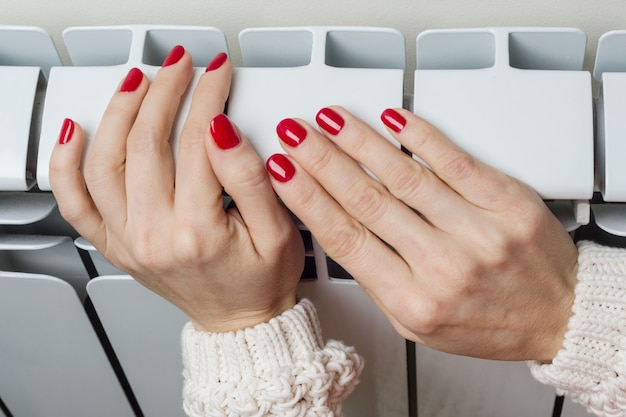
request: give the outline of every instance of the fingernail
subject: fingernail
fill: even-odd
[[[170,52],[163,62],[162,67],[165,67],[176,64],[183,56],[185,52],[185,51],[184,47],[180,45],[176,45]]]
[[[283,183],[287,182],[292,179],[295,174],[295,167],[285,155],[281,154],[274,154],[267,159],[266,163],[266,167],[268,171],[272,176],[276,180]]]
[[[345,122],[341,116],[333,110],[329,108],[322,108],[316,116],[316,120],[320,127],[321,127],[332,135],[336,135],[340,132],[343,127]]]
[[[120,87],[120,92],[132,92],[136,90],[142,82],[143,78],[143,73],[140,69],[136,68],[132,68],[128,73]]]
[[[382,112],[381,117],[382,122],[389,128],[398,134],[405,127],[406,123],[406,119],[395,110],[393,109],[387,109]]]
[[[70,118],[65,118],[62,125],[59,136],[58,140],[59,144],[67,144],[71,140],[75,127],[75,123]]]
[[[225,52],[221,52],[216,55],[207,66],[204,72],[208,72],[216,70],[222,66],[226,61],[228,56]]]
[[[276,130],[279,137],[283,142],[292,147],[295,147],[302,143],[306,139],[307,133],[306,129],[296,121],[292,119],[285,119],[277,124]]]
[[[218,147],[224,150],[233,148],[240,143],[240,138],[235,127],[234,126],[226,115],[222,113],[213,118],[210,124],[210,131]]]

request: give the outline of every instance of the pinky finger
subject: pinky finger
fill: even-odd
[[[87,191],[81,169],[81,165],[84,136],[81,126],[70,119],[65,119],[60,130],[59,139],[52,152],[49,169],[50,184],[61,214],[80,234],[92,243],[95,247],[100,248],[104,241],[104,224],[101,216]]]

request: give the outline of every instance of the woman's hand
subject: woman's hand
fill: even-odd
[[[192,104],[182,130],[176,167],[169,142],[173,122],[193,74],[191,56],[181,47],[174,47],[151,85],[139,69],[132,69],[112,98],[99,127],[82,175],[80,165],[84,137],[78,123],[66,122],[52,156],[50,167],[51,185],[62,215],[113,264],[129,273],[141,283],[181,308],[199,330],[228,331],[248,327],[267,320],[293,306],[296,301],[295,291],[303,266],[303,244],[290,216],[277,200],[262,162],[245,139],[222,113],[229,91],[232,67],[225,54],[217,55],[200,79],[194,92]],[[222,186],[236,203],[236,208],[223,209]]]
[[[307,225],[327,254],[349,271],[373,299],[403,336],[442,351],[485,358],[512,360],[533,359],[547,361],[552,359],[560,347],[570,314],[577,269],[577,251],[568,234],[531,188],[481,163],[460,149],[425,121],[405,110],[386,110],[381,117],[392,135],[406,148],[427,163],[431,170],[409,157],[343,108],[333,107],[321,110],[316,117],[322,133],[300,120],[287,119],[278,124],[277,131],[289,156],[273,155],[267,162],[274,188],[285,204]],[[376,181],[362,169],[359,163],[368,168],[381,182]]]

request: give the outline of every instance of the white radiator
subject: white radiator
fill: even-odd
[[[182,312],[110,265],[60,217],[49,186],[48,161],[64,117],[70,117],[83,125],[88,145],[112,92],[131,67],[139,67],[151,78],[173,45],[182,44],[193,55],[197,78],[216,53],[229,50],[223,32],[212,27],[130,25],[101,27],[72,27],[62,35],[72,64],[63,66],[49,34],[34,27],[0,26],[0,417],[45,416],[96,416],[137,417],[182,416],[181,401],[182,380],[179,333],[186,318]],[[239,35],[244,66],[235,68],[227,113],[240,126],[262,158],[281,151],[273,129],[284,117],[301,117],[310,121],[318,109],[329,104],[342,104],[387,136],[377,116],[387,107],[408,107],[432,122],[477,157],[533,186],[571,232],[588,223],[618,238],[626,235],[626,163],[626,117],[626,32],[609,32],[600,40],[593,77],[601,84],[599,97],[592,97],[592,74],[582,70],[587,36],[579,30],[566,28],[492,28],[425,31],[418,36],[413,93],[406,96],[403,85],[407,72],[404,37],[395,29],[364,27],[298,27],[247,29]],[[298,293],[315,301],[326,337],[341,339],[356,346],[367,361],[361,384],[344,405],[346,416],[419,417],[582,416],[587,413],[567,400],[561,413],[553,389],[533,381],[525,364],[477,360],[440,353],[403,341],[351,277],[326,256],[304,225],[300,228],[307,247],[307,262]],[[176,136],[183,124],[177,122],[171,144],[176,152]],[[188,96],[178,119],[183,121],[189,101]]]

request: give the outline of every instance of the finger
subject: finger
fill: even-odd
[[[467,200],[482,208],[490,208],[497,204],[507,193],[511,187],[519,188],[519,183],[501,172],[481,162],[452,142],[435,127],[419,117],[404,109],[394,109],[395,113],[401,117],[395,122],[396,130],[390,130],[394,137],[409,150],[428,164],[439,178]]]
[[[224,52],[216,56],[208,66],[208,70],[202,75],[194,91],[191,105],[181,135],[177,159],[176,172],[175,202],[177,211],[182,213],[201,212],[214,217],[218,216],[225,217],[222,201],[222,186],[216,177],[208,158],[206,144],[210,121],[217,115],[222,113],[229,91],[232,67]],[[202,221],[207,220],[203,216]]]
[[[281,241],[278,236],[284,233],[293,233],[294,224],[286,209],[282,206],[276,197],[263,163],[250,144],[224,114],[220,114],[212,120],[210,129],[211,137],[207,142],[207,150],[211,163],[220,182],[224,187],[225,191],[233,198],[244,221],[257,250],[267,245],[272,241]]]
[[[328,138],[341,147],[345,152],[365,166],[383,183],[393,196],[419,212],[428,219],[430,223],[442,230],[454,231],[477,215],[476,209],[423,165],[411,158],[379,134],[368,125],[342,108],[337,106],[323,109],[317,115],[324,128],[325,118],[334,117],[344,126],[335,135],[323,129]],[[388,118],[391,111],[387,111]],[[382,118],[388,123],[388,119]]]
[[[147,79],[139,69],[133,68],[128,73],[112,97],[105,111],[93,140],[92,146],[84,167],[84,172],[87,188],[105,223],[116,229],[120,229],[126,220],[127,207],[125,178],[126,160],[126,141],[149,85]]]
[[[281,154],[274,154],[267,160],[266,166],[272,177],[271,182],[276,192],[289,209],[306,225],[326,253],[345,268],[359,283],[366,291],[376,294],[381,304],[392,310],[395,301],[399,300],[411,285],[410,268],[401,257],[392,250],[366,227],[357,221],[341,207],[334,198],[325,191],[323,187],[292,158]],[[388,271],[396,271],[390,275]]]
[[[81,126],[70,119],[65,119],[60,134],[59,139],[52,152],[49,168],[50,181],[52,190],[61,214],[77,231],[97,248],[102,249],[106,240],[103,220],[87,191],[81,171],[81,157],[84,141],[84,136]]]
[[[191,56],[180,46],[175,46],[164,62],[164,66],[158,72],[142,104],[127,141],[126,170],[126,186],[129,191],[127,196],[129,211],[135,213],[141,213],[142,218],[149,222],[151,218],[161,217],[171,210],[174,196],[174,166],[171,148],[169,141],[174,120],[178,111],[181,99],[187,88],[193,73]]]
[[[389,193],[382,184],[375,180],[362,169],[356,161],[336,147],[327,138],[307,124],[299,120],[287,119],[279,124],[277,131],[287,151],[343,208],[347,213],[401,253],[414,252],[436,237],[435,230],[409,207]],[[294,142],[293,137],[301,138]]]

